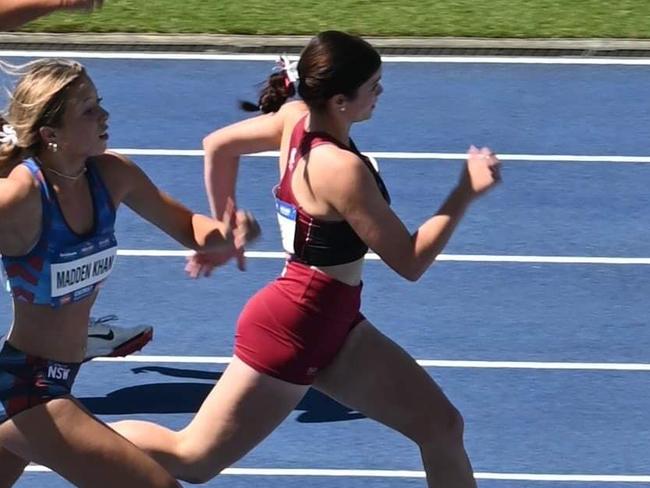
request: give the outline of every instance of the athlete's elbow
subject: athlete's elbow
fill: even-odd
[[[204,137],[202,141],[202,146],[204,153],[204,159],[206,166],[213,165],[215,160],[214,155],[222,150],[223,142],[222,142],[218,131],[216,131]]]
[[[219,140],[219,131],[217,130],[218,131],[214,131],[207,135],[203,137],[202,142],[202,146],[204,150],[212,149],[216,146],[218,146]]]
[[[422,276],[423,275],[423,271],[416,270],[411,272],[407,275],[405,277],[408,281],[413,282],[417,282]]]
[[[212,162],[214,154],[225,155],[230,155],[229,143],[228,139],[221,130],[217,130],[205,136],[202,140],[202,145],[206,158],[206,162]]]
[[[418,281],[423,274],[425,269],[420,269],[420,267],[414,262],[402,266],[396,270],[400,276],[407,280],[407,281],[414,282]]]
[[[210,160],[208,156],[214,153],[217,148],[219,147],[215,141],[215,132],[209,134],[202,139],[201,144],[203,148],[203,153],[206,157],[206,162]]]

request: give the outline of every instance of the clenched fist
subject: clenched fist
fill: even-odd
[[[465,166],[462,172],[459,184],[459,188],[472,197],[478,197],[497,184],[501,180],[499,169],[500,163],[497,157],[489,148],[485,147],[478,149],[472,145],[468,152],[468,158]]]

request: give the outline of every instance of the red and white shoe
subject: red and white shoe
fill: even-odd
[[[91,317],[88,330],[88,338],[86,352],[84,362],[97,357],[109,357],[126,356],[140,350],[153,339],[153,326],[143,325],[131,327],[121,327],[110,323],[118,320],[117,315],[108,315],[98,318]]]

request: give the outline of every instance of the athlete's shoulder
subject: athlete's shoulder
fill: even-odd
[[[109,150],[102,154],[91,158],[91,160],[99,170],[102,177],[111,179],[118,178],[116,179],[128,178],[141,170],[139,168],[131,159],[124,155],[114,151]]]
[[[349,191],[350,188],[361,186],[367,183],[369,174],[363,162],[358,155],[334,144],[320,144],[313,148],[310,153],[309,164],[309,169],[314,187],[331,188],[332,191],[342,190]]]
[[[125,195],[129,193],[135,184],[142,180],[143,172],[136,163],[124,155],[113,151],[106,151],[106,152],[91,159],[95,166],[105,186],[111,195],[116,206],[122,201]]]
[[[292,102],[285,103],[280,109],[277,114],[282,118],[286,127],[293,127],[297,122],[308,114],[308,108],[306,104],[302,101],[290,101]]]
[[[29,199],[30,195],[35,195],[39,193],[39,182],[32,175],[29,169],[24,164],[19,164],[9,172],[6,178],[0,178],[0,201],[6,204],[10,202],[20,202]]]
[[[298,116],[304,116],[308,112],[308,108],[304,101],[299,100],[295,100],[283,104],[278,112],[284,114],[285,116],[289,116],[293,115]]]
[[[325,143],[319,144],[311,149],[311,153],[313,158],[320,160],[326,160],[329,167],[335,172],[347,168],[363,168],[364,164],[359,155],[343,147],[341,147],[335,143],[326,140]]]
[[[8,176],[0,179],[0,232],[6,245],[6,239],[12,240],[27,228],[40,226],[41,198],[40,182],[33,177],[29,169],[23,165],[19,165],[11,170]]]

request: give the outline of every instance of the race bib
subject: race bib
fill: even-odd
[[[87,294],[92,291],[94,285],[106,279],[112,270],[117,252],[117,245],[111,247],[98,252],[87,255],[78,256],[79,253],[68,253],[60,256],[57,262],[51,264],[51,297],[56,298],[71,295],[74,300],[80,299],[82,295]]]
[[[297,212],[296,207],[277,198],[275,198],[276,210],[282,241],[283,249],[290,254],[295,254],[294,245],[295,232],[296,226]]]

